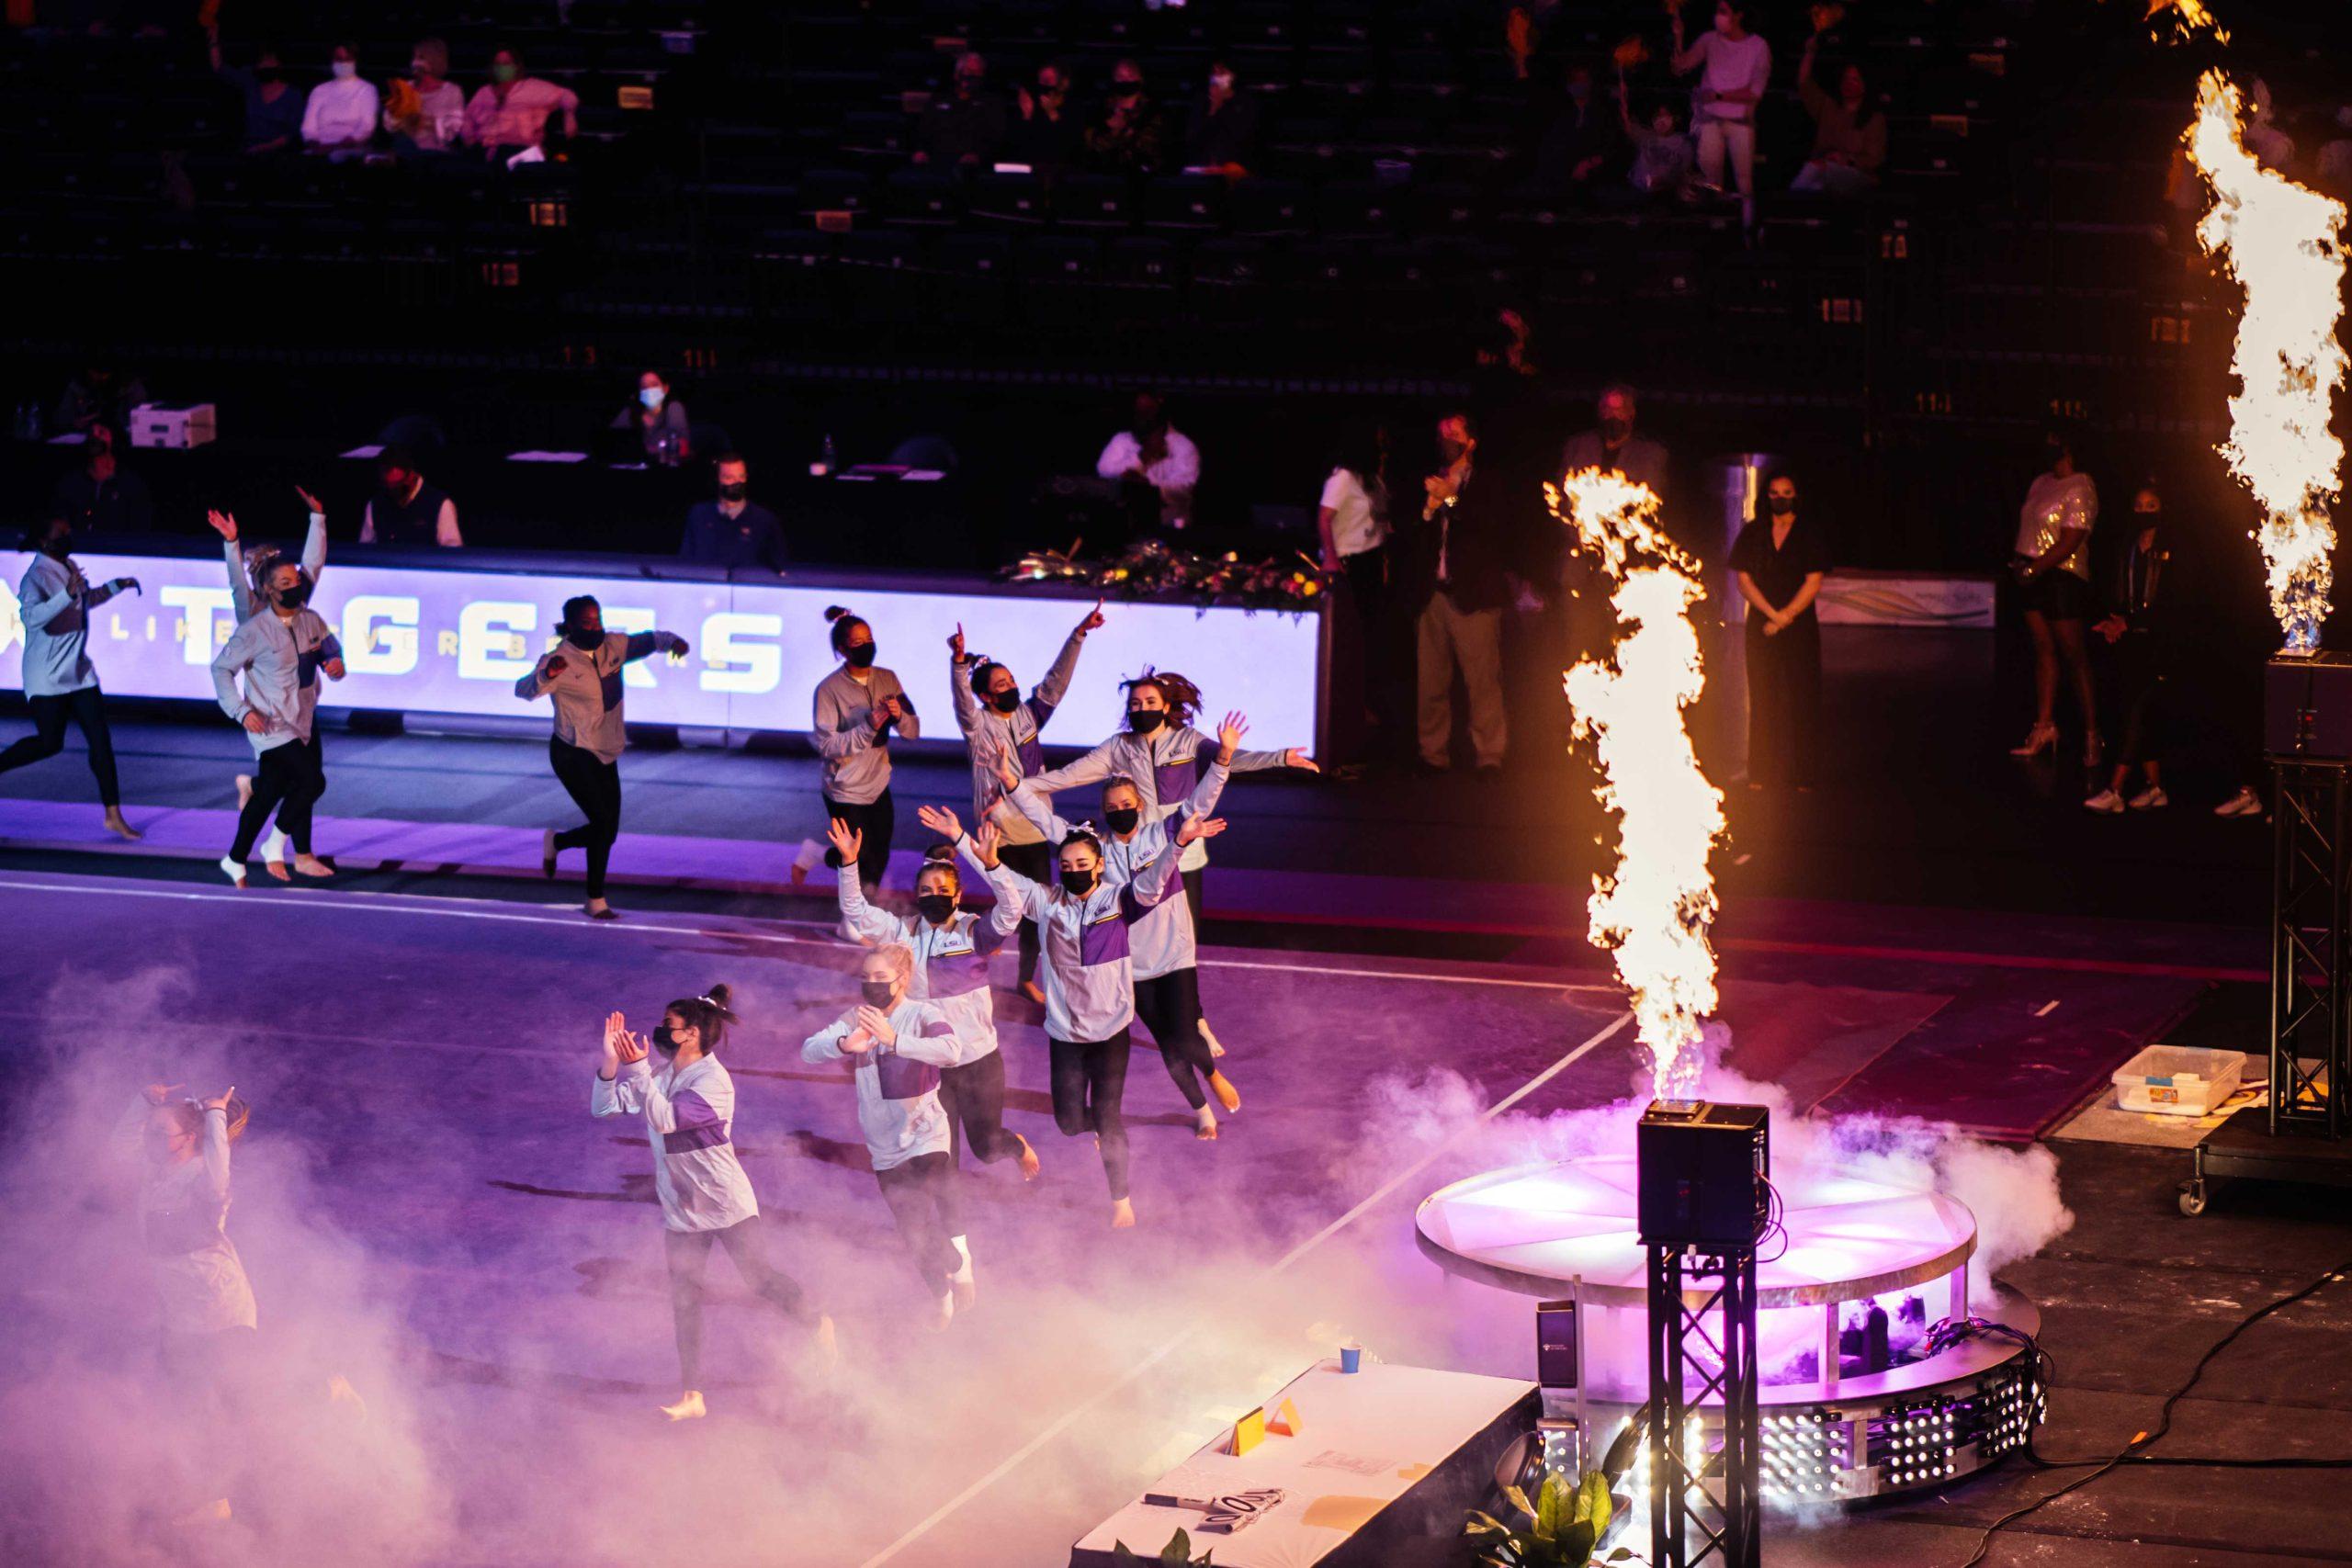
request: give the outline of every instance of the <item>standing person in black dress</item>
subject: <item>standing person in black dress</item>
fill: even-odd
[[[2170,802],[2162,784],[2162,750],[2170,738],[2166,709],[2175,627],[2165,612],[2175,580],[2170,551],[2161,525],[2163,501],[2153,483],[2139,490],[2134,500],[2134,529],[2122,553],[2111,565],[2106,615],[2092,627],[2114,650],[2118,702],[2125,721],[2106,786],[2085,801],[2086,808],[2104,815],[2165,807]],[[2135,766],[2145,772],[2146,788],[2127,798],[2124,793]]]
[[[1742,528],[1729,560],[1750,612],[1746,618],[1745,649],[1749,710],[1748,787],[1810,787],[1815,780],[1821,679],[1820,631],[1814,604],[1831,561],[1819,526],[1799,520],[1797,485],[1791,475],[1776,472],[1766,484],[1766,513]]]

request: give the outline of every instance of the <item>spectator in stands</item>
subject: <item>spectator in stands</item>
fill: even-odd
[[[334,46],[330,79],[311,88],[302,115],[301,136],[305,152],[327,155],[339,161],[362,155],[378,130],[381,107],[378,88],[359,76],[356,50],[348,41]]]
[[[668,384],[660,372],[649,369],[640,375],[634,400],[616,415],[610,426],[615,431],[632,431],[637,434],[644,461],[656,466],[675,468],[691,457],[690,426],[685,405],[671,396]]]
[[[780,522],[772,511],[748,499],[748,465],[739,453],[723,453],[716,461],[717,499],[697,502],[689,511],[679,554],[682,559],[697,564],[733,569],[762,565],[781,575],[788,563]]]
[[[567,138],[577,135],[579,98],[573,92],[550,82],[526,74],[518,54],[511,48],[501,48],[492,57],[491,82],[478,90],[467,105],[461,132],[465,144],[484,150],[492,162],[505,162],[526,149],[544,147],[548,119],[560,110],[562,134]]]
[[[367,502],[359,542],[410,547],[460,547],[463,544],[454,502],[444,491],[427,482],[412,450],[396,445],[386,446],[378,457],[379,492]]]
[[[79,433],[87,435],[103,429],[110,437],[127,431],[130,410],[148,400],[148,392],[140,378],[121,373],[110,365],[95,363],[86,366],[70,379],[59,400],[54,420],[57,434]]]
[[[400,150],[412,152],[436,152],[449,151],[460,139],[465,114],[465,98],[461,89],[447,80],[447,47],[442,39],[430,38],[420,40],[412,52],[411,77],[391,82],[383,114],[383,128]]]
[[[1130,58],[1116,62],[1109,91],[1101,113],[1083,134],[1087,164],[1100,172],[1123,175],[1149,174],[1160,164],[1164,151],[1164,132],[1159,107],[1147,91],[1140,64]]]
[[[1626,181],[1635,193],[1654,199],[1680,200],[1689,197],[1694,168],[1693,152],[1673,103],[1663,98],[1653,105],[1645,120],[1636,123],[1632,111],[1628,81],[1621,65],[1616,90],[1620,126],[1634,152]]]
[[[1184,141],[1183,162],[1186,168],[1216,173],[1229,179],[1246,176],[1255,157],[1259,109],[1253,98],[1237,94],[1235,74],[1228,64],[1218,61],[1211,65],[1204,96],[1190,107]]]
[[[1097,475],[1134,492],[1148,491],[1160,525],[1182,530],[1190,522],[1193,495],[1200,476],[1200,457],[1194,443],[1171,426],[1161,398],[1148,390],[1135,397],[1130,425],[1110,439],[1098,459]]]
[[[1697,72],[1702,77],[1695,97],[1699,138],[1698,159],[1702,176],[1708,185],[1722,188],[1726,156],[1741,203],[1743,226],[1752,227],[1755,219],[1754,174],[1756,109],[1770,81],[1771,51],[1763,37],[1747,29],[1747,0],[1717,0],[1713,30],[1686,47],[1680,9],[1671,14],[1674,50],[1671,65],[1678,76]]]
[[[1744,631],[1748,708],[1748,787],[1811,787],[1815,780],[1821,678],[1821,635],[1815,602],[1831,563],[1822,529],[1799,518],[1797,488],[1792,475],[1776,472],[1766,482],[1765,513],[1743,526],[1729,558],[1738,591],[1748,606]]]
[[[1006,136],[1006,119],[1002,101],[986,87],[986,61],[978,52],[967,51],[959,56],[955,66],[953,88],[949,95],[933,95],[918,122],[913,163],[946,169],[990,164]]]
[[[243,151],[250,155],[293,151],[298,143],[305,111],[303,98],[289,84],[276,51],[266,49],[260,52],[251,72],[225,73],[243,93],[244,111]]]
[[[2084,627],[2090,603],[2090,538],[2098,515],[2098,496],[2092,478],[2077,469],[2071,439],[2053,430],[2045,440],[2048,469],[2033,480],[2022,507],[2010,565],[2024,603],[2024,616],[2035,655],[2036,720],[2025,741],[2011,750],[2012,756],[2033,757],[2047,748],[2054,752],[2059,739],[2054,712],[2062,655],[2085,727],[2085,767],[2097,767],[2102,751]]]
[[[1408,530],[1401,543],[1397,579],[1403,601],[1415,614],[1418,679],[1418,740],[1420,761],[1428,772],[1444,772],[1451,764],[1453,722],[1452,684],[1458,669],[1468,698],[1470,736],[1477,772],[1483,779],[1498,775],[1508,745],[1508,725],[1501,679],[1501,621],[1510,595],[1505,569],[1509,496],[1476,470],[1477,431],[1469,414],[1453,412],[1437,425],[1441,468],[1424,479],[1425,501],[1418,525]]]
[[[141,478],[120,468],[111,428],[100,424],[92,428],[85,440],[83,466],[61,478],[52,491],[48,516],[67,520],[77,536],[85,538],[102,534],[139,534],[150,531],[153,522],[152,496]]]
[[[1801,101],[1816,124],[1815,138],[1810,157],[1791,186],[1793,191],[1841,197],[1866,195],[1875,185],[1886,154],[1887,122],[1884,114],[1871,101],[1862,72],[1855,63],[1845,63],[1838,72],[1838,91],[1834,97],[1821,87],[1816,73],[1816,51],[1826,13],[1816,9],[1815,32],[1805,43],[1798,72]]]
[[[1598,103],[1591,67],[1580,62],[1568,67],[1565,87],[1565,99],[1538,143],[1533,176],[1540,191],[1546,196],[1581,196],[1596,188],[1618,156],[1622,111]]]
[[[1024,165],[1042,175],[1057,174],[1076,161],[1082,144],[1082,130],[1069,99],[1070,78],[1067,68],[1049,62],[1038,68],[1034,89],[1022,88],[1016,96],[1016,115],[1010,124],[1002,155],[1006,161]]]

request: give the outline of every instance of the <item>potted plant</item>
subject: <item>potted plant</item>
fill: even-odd
[[[1547,1474],[1532,1504],[1518,1485],[1505,1488],[1505,1499],[1525,1522],[1514,1528],[1480,1510],[1471,1510],[1464,1526],[1464,1538],[1477,1547],[1476,1562],[1486,1568],[1588,1568],[1611,1517],[1612,1506],[1607,1479],[1595,1470],[1572,1485],[1557,1474]],[[1605,1560],[1612,1562],[1628,1559],[1634,1554],[1621,1547]]]

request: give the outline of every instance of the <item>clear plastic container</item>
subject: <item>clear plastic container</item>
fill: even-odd
[[[2119,1106],[2124,1111],[2186,1116],[2205,1116],[2229,1100],[2238,1089],[2246,1060],[2243,1052],[2160,1044],[2149,1045],[2112,1075]]]

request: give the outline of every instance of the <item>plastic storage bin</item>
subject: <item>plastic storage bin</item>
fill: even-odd
[[[2125,1111],[2188,1116],[2205,1116],[2230,1099],[2239,1087],[2245,1062],[2244,1052],[2157,1044],[2145,1048],[2112,1075],[2119,1106]]]

